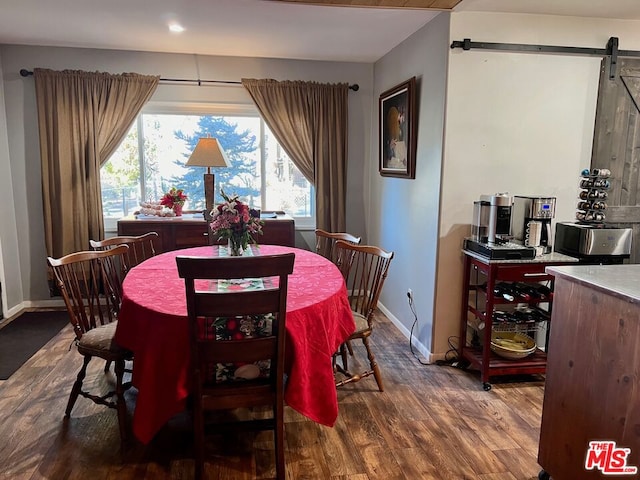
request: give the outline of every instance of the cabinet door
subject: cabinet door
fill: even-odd
[[[259,244],[280,245],[292,247],[295,247],[295,237],[294,220],[279,220],[266,221],[263,228],[263,235],[257,235],[256,240]]]
[[[555,479],[601,479],[606,477],[598,470],[586,471],[584,465],[590,441],[603,440],[616,442],[619,448],[630,448],[629,465],[640,466],[640,444],[638,433],[640,422],[640,386],[637,361],[640,350],[640,314],[638,304],[619,296],[618,292],[605,290],[560,277],[556,281],[556,290],[549,350],[549,366],[545,384],[538,459],[540,465]],[[637,478],[636,475],[613,475],[613,478]]]
[[[206,222],[195,224],[184,224],[174,225],[173,233],[174,239],[174,244],[172,249],[179,249],[202,246],[205,246],[209,244],[208,235],[208,230]]]

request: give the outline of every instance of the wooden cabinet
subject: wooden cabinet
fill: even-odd
[[[490,380],[492,376],[519,374],[543,374],[546,369],[546,354],[540,347],[532,354],[522,359],[515,360],[502,358],[491,351],[491,332],[498,329],[533,334],[542,326],[549,328],[548,320],[552,302],[549,298],[541,297],[524,300],[520,298],[509,300],[494,294],[495,287],[514,283],[537,284],[544,282],[551,284],[553,277],[545,272],[545,268],[550,265],[558,265],[578,262],[575,258],[556,253],[552,253],[531,259],[521,260],[493,260],[464,249],[464,276],[458,357],[463,362],[468,362],[470,367],[479,370],[484,389],[488,391],[491,387]],[[517,313],[514,306],[524,303],[537,320],[517,322],[493,322],[499,305],[512,305],[506,310]]]
[[[538,477],[542,479],[564,480],[613,478],[639,478],[631,470],[622,476],[621,465],[610,454],[606,456],[606,448],[601,448],[600,462],[592,469],[587,469],[585,463],[588,456],[589,442],[599,442],[601,447],[614,442],[617,449],[630,449],[625,463],[627,468],[640,467],[640,265],[581,266],[549,267],[548,272],[555,275],[555,297],[543,405],[538,461],[544,469]]]
[[[165,218],[137,218],[133,216],[126,217],[118,221],[118,235],[129,235],[136,236],[152,231],[157,232],[159,236],[154,246],[156,253],[217,243],[223,243],[214,239],[210,242],[208,226],[201,214],[185,214],[181,217]],[[263,235],[259,235],[256,239],[259,244],[271,244],[295,247],[295,228],[294,219],[283,213],[279,212],[272,218],[264,218]]]

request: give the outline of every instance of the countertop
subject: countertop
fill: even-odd
[[[640,264],[624,264],[620,265],[584,265],[550,266],[545,268],[546,272],[560,278],[566,279],[595,289],[629,301],[636,304],[640,304]]]
[[[519,259],[491,259],[478,253],[469,250],[463,249],[464,254],[488,264],[496,263],[517,264],[548,263],[575,263],[579,262],[579,259],[556,252],[541,255],[533,258]]]

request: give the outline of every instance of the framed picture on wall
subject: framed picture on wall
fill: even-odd
[[[382,176],[388,176],[415,179],[416,149],[416,76],[382,93],[379,100],[379,145],[380,155],[379,171]]]

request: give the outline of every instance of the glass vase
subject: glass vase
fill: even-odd
[[[182,205],[174,204],[172,208],[176,216],[182,216],[182,210],[183,206]]]
[[[227,251],[229,256],[242,256],[243,254],[243,250],[241,242],[237,239],[229,238],[228,240]]]

